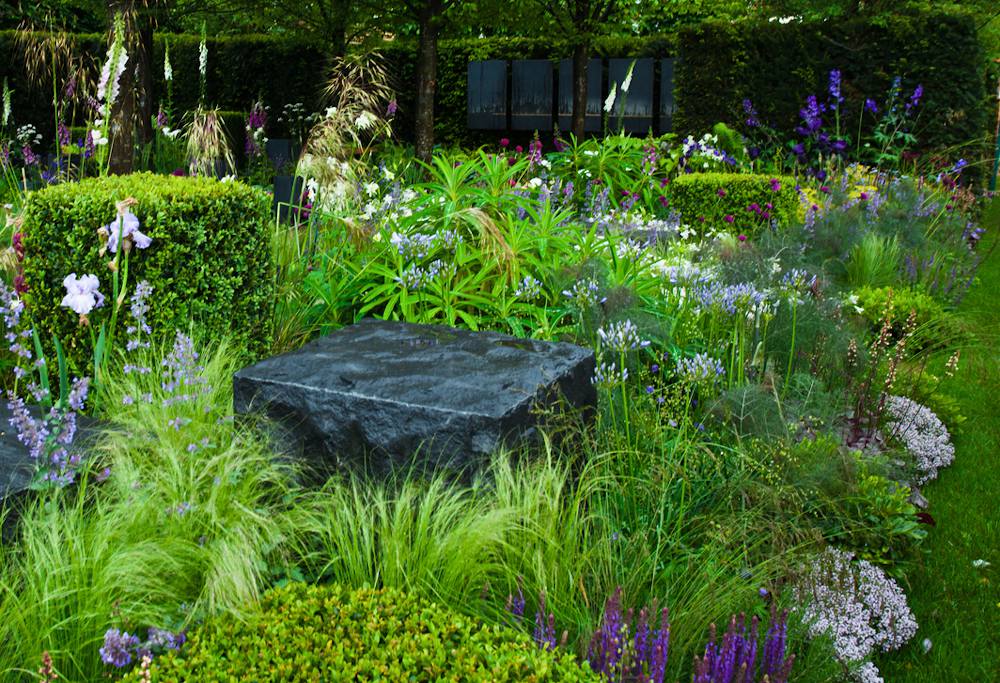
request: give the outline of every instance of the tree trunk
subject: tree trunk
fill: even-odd
[[[137,120],[139,139],[143,144],[150,144],[153,139],[153,129],[152,120],[155,113],[155,95],[153,77],[153,57],[154,35],[153,18],[149,16],[142,16],[142,25],[139,30],[139,39],[137,55],[137,89],[138,95]]]
[[[349,18],[350,0],[347,1],[341,0],[333,4],[334,15],[329,19],[330,33],[330,42],[334,56],[340,57],[346,55],[347,45],[347,37],[349,25]]]
[[[575,47],[573,57],[573,98],[571,131],[578,141],[582,141],[584,137],[587,110],[588,90],[588,72],[590,52],[588,41],[581,36],[580,40]]]
[[[136,19],[133,0],[112,0],[108,3],[112,27],[115,15],[121,13],[124,19],[124,44],[126,48],[128,60],[119,81],[119,94],[111,109],[109,125],[109,173],[121,175],[131,173],[133,169],[135,119],[137,107],[136,92],[136,76],[138,36],[136,34]]]
[[[441,12],[442,0],[424,0],[420,10],[419,23],[419,40],[417,68],[417,91],[415,121],[415,153],[417,158],[425,162],[430,162],[434,141],[434,105],[436,86],[438,35],[438,18]]]

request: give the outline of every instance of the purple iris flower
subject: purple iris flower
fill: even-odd
[[[126,244],[131,243],[140,249],[144,249],[151,245],[151,238],[139,231],[140,225],[138,218],[129,210],[125,210],[118,218],[102,228],[108,233],[108,249],[113,253],[117,253],[119,237]]]

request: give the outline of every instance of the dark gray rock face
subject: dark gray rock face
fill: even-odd
[[[366,466],[378,472],[411,462],[434,469],[462,470],[504,445],[533,434],[536,423],[535,406],[563,399],[569,406],[590,410],[596,403],[596,392],[591,382],[595,364],[593,351],[572,345],[520,339],[490,332],[470,332],[446,327],[367,320],[317,340],[296,351],[262,361],[234,375],[234,408],[238,415],[260,411],[277,420],[306,457],[336,468],[367,458]]]
[[[11,413],[5,400],[0,399],[0,500],[0,504],[9,503],[20,494],[27,491],[31,483],[34,473],[34,462],[29,456],[28,449],[18,441],[16,431],[10,424]]]

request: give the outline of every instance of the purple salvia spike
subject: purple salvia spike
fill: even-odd
[[[759,620],[755,615],[751,621],[751,625],[748,648],[743,660],[746,667],[743,674],[742,683],[752,683],[756,664],[757,651],[758,645],[758,632]]]
[[[540,646],[544,646],[545,640],[546,623],[545,612],[545,597],[544,592],[540,592],[539,597],[539,601],[535,616],[535,628],[533,633],[533,637],[536,643]]]
[[[555,620],[554,613],[550,612],[545,633],[545,644],[548,650],[556,650]]]
[[[648,621],[648,610],[644,608],[640,610],[633,641],[633,654],[634,658],[633,669],[633,674],[641,676],[645,673],[649,671],[649,643],[650,631]]]
[[[654,637],[650,663],[650,679],[651,683],[663,683],[669,650],[670,628],[668,611],[665,606],[661,612],[660,627],[656,632]]]

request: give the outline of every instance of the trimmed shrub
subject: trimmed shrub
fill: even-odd
[[[798,204],[798,196],[795,179],[790,177],[732,173],[693,173],[679,176],[670,183],[670,207],[681,214],[682,221],[694,226],[702,224],[718,227],[727,227],[744,234],[754,233],[762,226],[767,225],[773,220],[783,226],[795,217]]]
[[[270,591],[263,597],[260,611],[240,618],[230,615],[218,616],[192,632],[183,649],[153,661],[150,680],[166,683],[184,681],[243,681],[266,682],[383,680],[394,681],[572,682],[601,680],[597,674],[579,665],[572,655],[540,649],[526,634],[495,626],[487,626],[432,603],[395,590],[362,588],[354,591],[338,586],[309,586],[299,583]],[[141,672],[135,671],[124,680],[142,681]]]
[[[91,356],[91,333],[71,310],[60,305],[66,292],[62,280],[71,273],[98,275],[107,303],[91,315],[95,327],[110,319],[112,279],[108,264],[113,254],[100,255],[101,242],[96,230],[116,219],[116,203],[132,196],[138,203],[131,209],[139,219],[141,232],[153,240],[147,250],[132,249],[128,262],[128,279],[116,337],[122,338],[129,319],[128,300],[138,282],[146,280],[154,287],[147,319],[155,333],[166,336],[195,323],[208,338],[228,337],[234,344],[256,355],[270,350],[269,308],[275,295],[270,246],[270,199],[265,193],[238,182],[222,183],[212,179],[141,174],[93,179],[48,187],[29,196],[23,224],[24,276],[28,291],[24,297],[35,326],[46,343],[57,334],[66,349],[71,369],[85,375]]]

